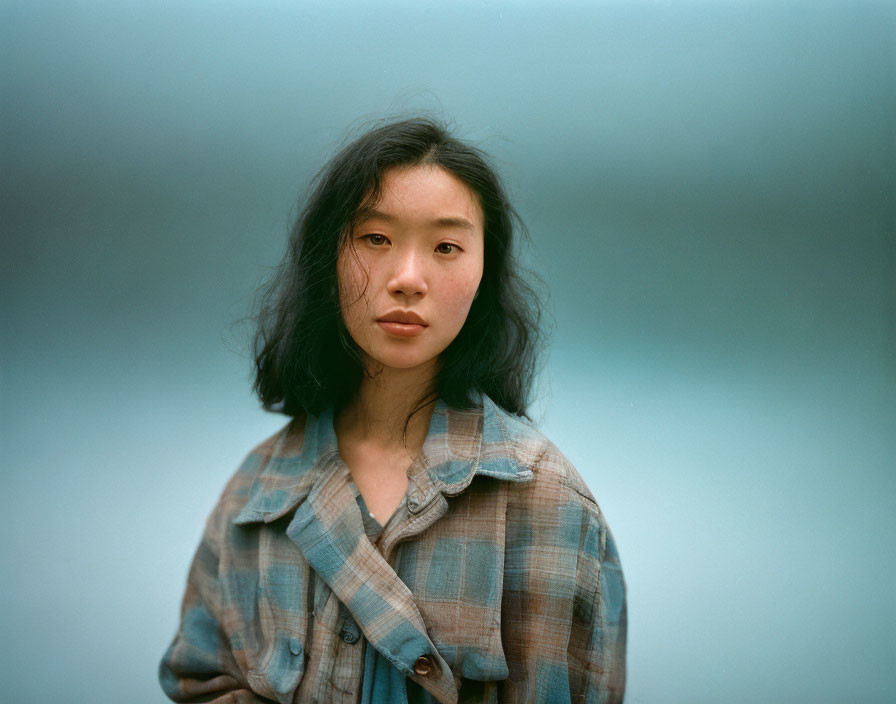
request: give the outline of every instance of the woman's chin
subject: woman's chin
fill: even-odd
[[[407,373],[417,371],[421,373],[425,372],[434,373],[437,365],[437,358],[426,357],[422,357],[418,355],[383,355],[379,357],[369,357],[368,362],[365,366],[372,375],[378,372],[405,372]]]

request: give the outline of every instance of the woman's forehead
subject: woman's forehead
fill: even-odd
[[[478,195],[461,179],[446,169],[435,165],[420,165],[407,167],[392,167],[382,174],[379,192],[374,199],[369,194],[358,213],[357,222],[380,221],[386,224],[397,224],[403,221],[415,221],[436,228],[468,229],[474,231],[482,231],[484,218]]]

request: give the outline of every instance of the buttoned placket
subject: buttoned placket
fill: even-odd
[[[330,697],[333,702],[354,704],[360,698],[361,680],[360,674],[363,668],[363,649],[361,645],[361,630],[348,610],[331,592],[331,599],[338,604],[337,630],[331,631],[333,662],[330,683],[334,691]]]
[[[438,488],[430,479],[427,458],[423,456],[412,464],[408,471],[409,483],[403,508],[401,521],[390,522],[379,539],[379,549],[385,560],[392,566],[394,554],[400,543],[421,533],[431,526],[445,514],[448,508],[447,501]],[[439,664],[441,660],[433,647],[433,653],[421,653],[413,663],[412,673],[407,676],[435,695],[439,701],[452,703],[457,701],[457,688],[451,672]]]
[[[318,478],[305,501],[300,504],[286,533],[300,548],[316,573],[315,579],[323,579],[332,590],[323,608],[316,612],[308,669],[315,673],[316,686],[308,701],[323,699],[321,687],[329,680],[335,702],[354,702],[361,684],[362,649],[342,638],[345,622],[341,615],[340,597],[350,602],[352,592],[347,592],[343,574],[363,575],[364,585],[388,603],[393,613],[419,634],[420,652],[409,662],[400,659],[395,664],[440,700],[449,704],[456,702],[457,692],[453,677],[428,637],[425,626],[408,589],[393,570],[375,566],[377,558],[388,561],[395,545],[402,540],[423,531],[445,513],[448,504],[443,500],[439,503],[430,500],[438,493],[431,484],[419,486],[409,479],[409,496],[419,500],[412,503],[417,513],[409,507],[401,509],[400,520],[389,521],[380,552],[367,539],[350,480],[349,470],[336,452],[327,455],[320,464]],[[334,564],[330,556],[328,520],[334,520],[334,515],[353,523],[359,539],[345,563]],[[381,615],[377,615],[366,627],[361,621],[357,625],[366,633],[370,646],[377,647],[378,642],[374,636]],[[329,653],[330,664],[324,661],[321,653]],[[364,619],[365,613],[355,613],[355,619]],[[305,689],[300,685],[300,696]]]
[[[408,470],[408,488],[403,502],[387,523],[376,544],[377,549],[389,565],[393,567],[394,557],[401,542],[420,534],[441,518],[447,511],[447,501],[430,479],[428,471],[428,463],[424,455],[415,461]],[[430,653],[421,653],[413,663],[412,673],[407,676],[428,690],[437,689],[434,693],[438,700],[451,703],[457,700],[456,684],[451,681],[451,671],[443,672],[438,656]]]

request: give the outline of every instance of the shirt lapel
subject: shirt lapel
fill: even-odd
[[[516,419],[511,422],[488,397],[482,396],[477,406],[467,410],[450,409],[440,398],[436,403],[422,455],[409,471],[408,509],[413,513],[418,513],[436,499],[436,494],[454,496],[466,489],[477,474],[515,482],[526,482],[532,479],[532,470],[519,462],[514,453],[515,424],[524,422]],[[289,513],[306,498],[315,482],[320,479],[319,465],[338,456],[338,446],[333,426],[333,413],[332,408],[319,416],[307,416],[303,428],[297,427],[302,421],[294,419],[280,432],[269,454],[254,453],[241,468],[243,472],[260,471],[250,489],[248,501],[233,521],[237,524],[274,521]]]

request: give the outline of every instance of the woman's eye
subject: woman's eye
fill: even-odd
[[[443,242],[436,246],[436,251],[443,254],[451,254],[459,250],[458,246],[452,243]]]
[[[368,240],[372,245],[377,246],[382,246],[388,242],[388,238],[381,234],[368,234],[363,237]]]

